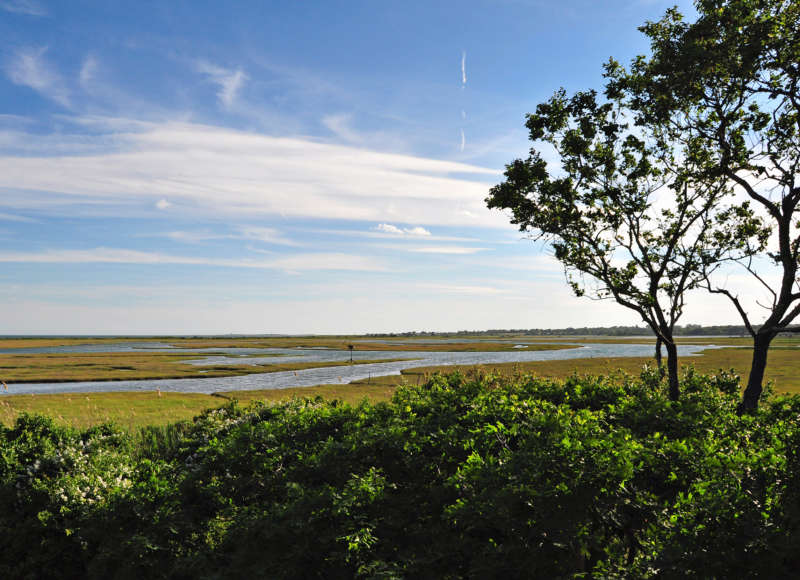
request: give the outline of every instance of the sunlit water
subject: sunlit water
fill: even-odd
[[[441,365],[461,365],[567,359],[653,356],[653,346],[648,344],[607,344],[570,342],[580,348],[544,351],[476,352],[356,351],[353,358],[360,361],[397,358],[412,359],[399,362],[363,364],[217,378],[192,378],[180,379],[9,384],[8,394],[31,394],[126,391],[151,391],[156,390],[206,394],[215,392],[260,389],[276,389],[338,383],[342,384],[370,377],[399,374],[401,370],[415,367]],[[59,347],[0,350],[0,353],[132,352],[158,349],[172,352],[211,353],[216,354],[189,363],[197,365],[238,364],[266,364],[276,362],[276,354],[281,363],[349,361],[350,351],[314,348],[310,349],[281,349],[229,348],[181,349],[158,343],[121,343],[108,345],[76,345]],[[692,356],[704,349],[721,347],[704,345],[682,345],[678,347],[680,356]],[[215,353],[223,353],[237,356],[233,358]]]

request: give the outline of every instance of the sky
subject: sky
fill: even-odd
[[[648,47],[637,26],[660,17],[676,0],[336,1],[277,2],[0,0],[0,334],[107,334],[360,333],[509,328],[555,328],[639,323],[635,315],[614,303],[574,298],[550,249],[521,235],[503,212],[486,210],[484,199],[507,163],[529,151],[523,116],[560,87],[570,91],[602,87],[602,63],[612,56],[625,63]],[[736,314],[719,297],[692,297],[683,323],[739,323]]]

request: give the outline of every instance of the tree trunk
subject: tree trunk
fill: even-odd
[[[655,358],[656,362],[661,378],[665,377],[664,376],[664,371],[662,359],[662,345],[663,341],[660,335],[656,335]]]
[[[669,398],[673,401],[677,401],[680,393],[678,375],[678,361],[677,346],[673,340],[665,340],[664,343],[667,353],[667,364],[669,387]]]
[[[770,344],[775,335],[774,333],[759,333],[755,335],[753,348],[752,363],[747,386],[744,392],[741,404],[741,410],[746,412],[756,410],[763,390],[763,382],[764,374],[767,363],[767,357]]]

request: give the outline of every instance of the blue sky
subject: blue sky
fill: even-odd
[[[546,247],[523,239],[502,213],[486,210],[483,201],[507,162],[528,152],[523,116],[562,85],[569,91],[601,86],[601,64],[611,56],[625,61],[648,48],[636,26],[660,16],[674,1],[515,0],[444,2],[120,2],[0,0],[0,333],[332,333],[580,326],[636,323],[637,319],[618,306],[573,298]],[[701,298],[686,322],[736,322],[727,305]]]

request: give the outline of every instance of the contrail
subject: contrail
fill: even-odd
[[[463,128],[459,131],[461,131],[461,138],[460,151],[463,152],[465,147],[465,134]]]

